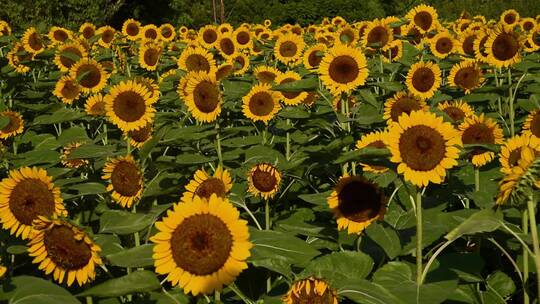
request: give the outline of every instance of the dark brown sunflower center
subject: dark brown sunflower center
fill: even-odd
[[[55,30],[53,34],[54,39],[57,41],[63,42],[68,39],[69,36],[68,35],[65,31],[61,30]]]
[[[447,37],[442,37],[436,41],[435,48],[439,53],[443,54],[447,54],[451,51],[453,47],[453,43],[451,39]]]
[[[10,119],[9,120],[8,124],[1,129],[0,130],[1,133],[5,133],[7,134],[15,131],[18,130],[21,124],[19,117],[18,117],[13,114],[9,113],[4,113],[0,115],[1,116],[7,117]]]
[[[83,76],[81,80],[80,78],[79,84],[84,87],[90,89],[96,87],[100,82],[102,77],[99,69],[96,65],[92,64],[83,64],[78,68],[77,73],[77,78]]]
[[[90,112],[94,114],[100,115],[105,113],[105,104],[103,101],[99,101],[92,105],[90,109]]]
[[[42,49],[43,47],[42,39],[41,38],[38,33],[35,33],[35,32],[30,35],[28,40],[28,44],[33,50],[37,51]]]
[[[520,47],[518,39],[512,34],[508,33],[502,33],[497,36],[493,42],[492,47],[493,56],[498,60],[503,61],[508,60],[514,57],[519,51],[519,47]]]
[[[280,46],[279,50],[279,54],[283,57],[292,57],[296,55],[298,50],[298,48],[295,42],[291,41],[284,41]]]
[[[404,163],[413,170],[422,171],[428,171],[434,169],[444,159],[446,152],[446,147],[444,138],[437,130],[425,125],[417,125],[408,129],[401,135],[399,143],[399,151]]]
[[[300,95],[302,93],[300,92],[288,92],[284,91],[280,93],[286,98],[289,99],[293,99]],[[286,78],[279,83],[282,84],[293,82],[297,80],[293,78]]]
[[[271,171],[270,172],[261,170],[262,169],[257,168],[257,169],[253,171],[251,178],[253,183],[253,186],[258,190],[262,192],[269,192],[273,190],[277,187],[277,182],[278,182],[276,177],[275,172]]]
[[[134,164],[130,162],[126,161],[120,161],[115,166],[111,175],[111,180],[114,190],[115,191],[123,196],[132,197],[136,195],[141,188],[141,176],[138,167]]]
[[[101,40],[106,43],[110,43],[113,40],[114,36],[114,31],[110,30],[106,30],[102,33]]]
[[[329,69],[329,75],[333,81],[343,84],[349,83],[354,81],[358,76],[360,72],[360,68],[358,64],[355,59],[350,56],[346,55],[335,57],[330,64]]]
[[[479,45],[479,52],[483,55],[481,56],[486,57],[488,56],[487,51],[485,45],[489,37],[486,35],[480,40]]]
[[[149,66],[155,66],[158,62],[160,54],[159,50],[155,48],[147,48],[149,49],[145,50],[143,58],[144,62]]]
[[[61,91],[61,94],[64,98],[69,99],[75,99],[78,95],[80,91],[79,87],[74,83],[71,81],[66,81]]]
[[[126,33],[130,36],[137,36],[139,33],[140,28],[139,27],[136,23],[129,23],[126,28]]]
[[[27,225],[31,225],[33,220],[38,218],[38,216],[49,216],[53,214],[55,209],[55,200],[54,195],[45,183],[38,179],[24,179],[16,184],[16,185],[13,189],[9,198],[9,206],[11,211],[17,220],[23,224]]]
[[[258,92],[251,97],[249,101],[249,108],[251,113],[256,116],[265,116],[269,114],[273,111],[274,107],[274,101],[271,95],[267,92]]]
[[[435,83],[435,75],[433,71],[429,68],[427,67],[422,67],[417,69],[414,73],[412,77],[412,84],[414,88],[420,92],[427,92],[432,89]]]
[[[508,158],[508,163],[510,167],[512,167],[516,166],[521,158],[521,148],[517,148],[517,149],[511,151]]]
[[[234,54],[235,48],[234,44],[232,40],[228,38],[223,38],[225,39],[221,39],[220,43],[220,47],[222,51],[224,54],[229,56],[233,54]]]
[[[454,80],[455,84],[462,88],[467,89],[474,89],[479,83],[481,72],[480,70],[474,67],[464,67],[457,71],[456,76],[455,74]]]
[[[379,48],[384,46],[388,43],[389,37],[389,35],[385,27],[381,26],[377,26],[372,29],[368,34],[367,39],[368,44],[376,44],[376,46],[374,46]]]
[[[206,58],[202,55],[198,54],[192,54],[186,58],[186,60],[185,64],[188,71],[204,71],[209,72],[210,70],[210,64]]]
[[[223,66],[219,67],[216,73],[216,79],[219,81],[223,79],[229,75],[232,71],[233,70],[233,66],[231,64],[227,64]]]
[[[133,140],[139,143],[142,143],[149,139],[152,133],[152,128],[151,124],[147,124],[146,126],[137,130],[133,130],[128,132],[128,136]]]
[[[245,67],[246,63],[246,61],[244,57],[242,56],[238,56],[234,58],[234,62],[235,70],[241,70]]]
[[[178,266],[189,273],[202,276],[212,274],[222,268],[225,264],[230,255],[233,243],[231,232],[223,221],[216,216],[209,214],[198,214],[187,218],[176,228],[171,237],[171,248],[173,259]]]
[[[418,100],[415,99],[407,96],[406,96],[397,100],[394,104],[391,109],[391,119],[394,121],[398,121],[399,116],[400,116],[404,113],[409,114],[413,111],[422,109],[422,107]]]
[[[113,109],[115,114],[122,120],[128,122],[133,122],[139,120],[145,114],[146,110],[146,106],[144,98],[139,94],[133,91],[125,91],[117,95],[113,102]]]
[[[468,55],[470,56],[474,56],[474,40],[476,39],[476,35],[468,35],[464,40],[462,44],[463,51]]]
[[[210,177],[199,185],[195,191],[195,194],[199,196],[200,197],[208,199],[212,194],[216,194],[219,197],[225,197],[226,193],[226,190],[225,185],[221,179],[213,177]]]
[[[250,37],[249,33],[242,31],[243,32],[239,32],[236,37],[237,42],[241,45],[245,45],[249,43],[250,41]]]
[[[505,23],[510,25],[516,22],[516,15],[512,13],[509,13],[505,15],[503,19],[505,22]]]
[[[165,37],[163,38],[168,38],[172,37],[173,33],[172,29],[168,27],[165,27],[161,29],[161,36]]]
[[[218,38],[217,33],[213,30],[205,30],[203,33],[202,37],[205,42],[209,44],[210,44],[214,43],[217,39]]]
[[[58,266],[65,270],[76,270],[85,267],[89,262],[92,256],[92,254],[90,246],[84,242],[84,238],[80,240],[75,240],[75,233],[69,227],[63,226],[55,226],[44,233],[44,244],[47,252],[47,256]]]
[[[411,44],[416,45],[420,44],[422,41],[423,36],[421,32],[415,27],[414,27],[410,29],[407,34],[412,37]]]
[[[540,137],[540,112],[539,112],[534,115],[530,125],[530,130],[533,135],[537,137]]]
[[[151,39],[156,39],[158,35],[157,31],[154,29],[147,29],[145,32],[145,37]]]
[[[341,214],[348,219],[357,222],[363,222],[373,218],[378,215],[382,204],[382,196],[376,186],[364,180],[355,178],[348,178],[338,193],[338,208]]]
[[[315,284],[312,282],[309,286],[307,292],[305,285],[298,289],[296,293],[291,293],[292,304],[331,304],[335,303],[335,297],[332,293],[328,287],[321,295],[317,292]]]
[[[257,74],[257,79],[262,83],[269,83],[273,82],[277,75],[272,72],[268,71],[263,71],[258,73]]]
[[[67,57],[62,55],[64,53],[70,53],[80,58],[82,57],[82,53],[81,52],[78,48],[74,47],[68,47],[63,50],[61,55],[60,56],[60,60],[63,66],[70,68],[75,62],[75,61]]]
[[[82,32],[84,38],[89,39],[93,37],[95,33],[95,32],[94,28],[88,26],[84,28]]]
[[[454,121],[459,121],[464,119],[465,117],[465,112],[461,109],[455,106],[450,106],[442,110]]]
[[[315,50],[311,52],[310,52],[308,56],[308,63],[313,67],[318,67],[320,63],[322,60],[322,56],[318,56],[317,53],[322,51],[318,50]]]
[[[214,111],[218,107],[219,103],[219,90],[217,86],[208,82],[205,81],[198,83],[193,92],[193,96],[195,104],[198,110],[204,113],[210,113]]]
[[[367,145],[367,147],[380,148],[378,149],[386,148],[386,146],[382,140],[377,140]]]
[[[492,128],[483,123],[476,123],[465,129],[462,135],[462,142],[465,144],[491,144],[495,143],[495,138],[494,133]]]
[[[525,31],[529,31],[533,29],[535,25],[533,22],[529,21],[525,21],[522,26]]]
[[[424,11],[419,11],[421,12],[416,13],[414,17],[414,23],[423,30],[426,31],[430,29],[433,23],[433,19],[432,15],[428,12]]]

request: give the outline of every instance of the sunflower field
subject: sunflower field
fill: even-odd
[[[457,20],[447,20],[431,6],[418,5],[403,16],[353,22],[337,16],[309,26],[264,24],[212,24],[196,29],[165,24],[158,26],[127,19],[121,29],[84,22],[77,31],[55,26],[49,29],[29,28],[16,33],[5,20],[0,25],[0,304],[55,304],[304,303],[317,304],[356,303],[374,304],[451,303],[539,303],[540,251],[536,218],[540,184],[540,16],[525,17],[510,8],[496,20],[464,14]]]

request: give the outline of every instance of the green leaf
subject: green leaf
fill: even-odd
[[[304,201],[314,205],[325,206],[327,203],[327,199],[330,195],[332,191],[331,190],[329,191],[311,194],[304,194],[297,196]]]
[[[101,215],[100,220],[100,233],[115,233],[121,235],[129,234],[140,231],[146,228],[152,224],[155,218],[155,214],[134,213],[118,210],[107,210]]]
[[[318,78],[305,78],[307,79],[303,79],[282,84],[278,85],[276,85],[271,89],[277,91],[292,92],[313,91],[317,89],[319,85],[319,83]]]
[[[3,284],[2,290],[0,292],[0,300],[7,301],[4,303],[17,304],[56,304],[60,303],[65,304],[81,304],[78,300],[66,290],[50,281],[35,277],[29,276],[19,276],[17,277],[13,277],[9,283]]]
[[[88,140],[88,137],[85,129],[81,127],[75,126],[63,131],[58,138],[58,143],[63,146],[64,146],[71,143],[78,142],[83,142]]]
[[[302,273],[306,277],[313,276],[323,278],[329,281],[334,288],[343,286],[352,280],[366,278],[370,273],[374,264],[372,258],[362,252],[344,251],[342,252],[335,252],[318,258],[310,262],[310,263]]]
[[[385,149],[370,147],[366,147],[359,150],[355,150],[347,152],[338,157],[334,162],[336,164],[340,164],[351,161],[358,161],[370,159],[386,159],[391,155],[389,150]]]
[[[485,232],[490,232],[496,230],[500,226],[501,220],[501,214],[497,214],[490,209],[485,209],[473,214],[457,227],[448,233],[445,238],[449,240],[454,240],[464,235],[468,235]]]
[[[101,253],[105,256],[120,252],[124,250],[124,248],[122,247],[120,238],[116,235],[108,234],[95,234],[93,239],[101,248],[102,249]]]
[[[110,279],[100,284],[90,288],[77,295],[79,297],[86,296],[109,297],[115,297],[140,292],[147,292],[155,290],[161,287],[155,273],[151,271],[141,270],[143,271],[136,271],[119,278]]]
[[[9,246],[6,250],[9,254],[19,255],[20,254],[26,254],[28,249],[28,247],[27,246],[19,245],[11,245],[13,246]]]
[[[283,108],[279,113],[278,116],[286,118],[295,119],[303,119],[308,118],[310,117],[310,113],[303,107],[297,106],[293,107],[287,107]]]
[[[126,267],[144,267],[153,265],[153,261],[152,257],[153,251],[153,244],[146,244],[106,256],[111,265],[115,266]]]
[[[370,282],[366,280],[358,279],[352,280],[349,284],[342,286],[338,291],[338,295],[345,297],[358,303],[367,304],[400,304],[404,303],[397,297],[391,294],[387,289],[380,285],[375,283]]]
[[[392,259],[398,256],[402,248],[400,243],[400,239],[398,234],[393,228],[389,226],[385,226],[379,223],[373,223],[366,228],[366,232],[367,236],[380,246],[383,249],[390,259]]]
[[[80,184],[75,184],[70,186],[70,190],[75,190],[77,191],[79,196],[89,195],[94,194],[101,194],[107,192],[106,188],[103,184],[99,183],[91,182],[88,182]]]
[[[85,159],[94,158],[107,157],[112,156],[115,150],[114,146],[103,146],[92,144],[84,144],[79,147],[71,151],[67,159]]]
[[[516,291],[516,286],[514,282],[508,275],[501,271],[496,271],[488,276],[487,280],[488,290],[489,290],[495,293],[506,303],[506,299]]]
[[[199,154],[181,154],[176,157],[176,163],[179,164],[201,164],[211,162],[216,160],[218,158],[211,156],[207,156]]]
[[[64,52],[61,52],[60,56],[63,57],[67,58],[73,61],[73,62],[77,62],[79,61],[81,57],[78,54],[67,51],[62,51]]]
[[[55,164],[59,163],[60,157],[60,153],[56,151],[47,150],[41,149],[37,149],[39,150],[34,150],[23,153],[17,155],[17,159],[13,160],[12,164],[16,167],[28,166],[44,164]]]
[[[10,121],[10,118],[6,116],[0,116],[0,129],[2,129],[8,125]]]
[[[34,119],[34,124],[38,125],[41,124],[54,124],[64,122],[73,121],[85,117],[86,115],[85,113],[75,109],[62,108],[49,115],[43,115],[39,116]]]

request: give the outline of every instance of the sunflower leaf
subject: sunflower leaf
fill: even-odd
[[[318,87],[319,86],[319,82],[317,78],[305,78],[307,79],[303,79],[282,84],[278,85],[275,85],[272,89],[276,91],[293,92],[311,91],[315,91]]]
[[[145,270],[139,270],[141,271],[136,271],[121,277],[112,279],[83,291],[82,293],[77,294],[77,297],[89,296],[106,297],[116,297],[137,292],[147,292],[155,290],[161,287],[161,286],[154,272]]]

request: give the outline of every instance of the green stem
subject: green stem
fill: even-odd
[[[214,298],[216,303],[222,302],[221,301],[220,296],[220,292],[216,290],[214,293]]]
[[[229,287],[237,296],[241,298],[243,302],[247,304],[251,304],[252,302],[252,301],[248,299],[236,285],[234,282],[233,283],[229,285]]]
[[[528,279],[529,267],[529,256],[526,248],[524,247],[522,251],[523,259],[523,266],[522,270],[523,276],[523,280],[524,284],[525,285]],[[527,235],[528,233],[528,211],[526,210],[525,209],[522,215],[522,229],[524,234]],[[523,303],[525,304],[529,304],[530,302],[529,296],[527,292],[527,290],[524,285],[523,291]]]
[[[216,148],[218,156],[219,164],[222,168],[223,166],[223,160],[221,144],[220,131],[219,124],[220,123],[216,122],[216,127],[215,127],[217,132],[216,135]]]
[[[291,152],[290,134],[289,130],[287,130],[286,137],[286,158],[288,162],[290,160]],[[286,119],[287,127],[289,127],[291,123],[290,119]]]
[[[417,282],[418,288],[422,283],[422,267],[423,269],[422,260],[422,245],[423,247],[422,240],[422,193],[419,187],[416,194],[416,258],[417,278]]]
[[[509,113],[510,127],[510,131],[512,138],[515,134],[514,121],[515,112],[514,114],[514,98],[512,92],[512,75],[511,70],[512,69],[508,68],[508,74],[509,94],[509,101],[508,99],[509,107]]]
[[[533,195],[530,195],[529,199],[527,203],[528,209],[528,213],[530,225],[530,229],[533,243],[534,257],[536,269],[537,281],[537,285],[538,299],[540,299],[540,248],[539,244],[537,227],[536,220],[536,216]],[[526,257],[523,258],[526,259]]]
[[[267,199],[265,199],[265,230],[270,230],[271,226],[270,213],[269,200]],[[266,283],[266,290],[268,294],[271,290],[271,275],[270,271],[268,271],[268,275]]]
[[[475,166],[474,168],[475,178],[475,190],[476,192],[480,191],[480,175],[479,168]]]
[[[129,137],[127,137],[126,140],[126,155],[130,155],[131,153],[131,146]]]
[[[86,299],[86,303],[89,304],[93,304],[93,300],[91,296],[87,296]]]

